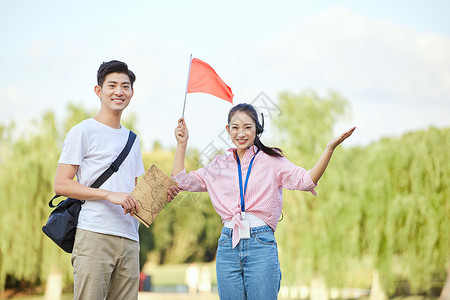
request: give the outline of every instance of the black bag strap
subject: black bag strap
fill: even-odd
[[[95,188],[99,188],[113,173],[117,172],[120,166],[125,159],[129,153],[136,138],[136,134],[130,130],[127,142],[121,153],[120,153],[116,159],[109,167],[109,168],[104,171],[95,182],[90,185],[90,187]],[[62,195],[55,195],[50,201],[48,206],[52,208],[56,207],[53,203],[52,204],[53,200],[61,196]]]
[[[120,166],[127,156],[130,151],[136,137],[136,134],[131,131],[130,130],[128,140],[124,148],[117,158],[116,159],[110,166],[107,170],[103,171],[105,172],[89,187],[95,188],[99,188],[113,173],[117,172]]]

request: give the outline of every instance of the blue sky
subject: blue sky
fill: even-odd
[[[173,130],[182,110],[189,54],[208,62],[232,89],[235,95],[235,104],[252,101],[262,92],[274,102],[281,91],[297,93],[310,88],[324,95],[330,89],[337,91],[351,103],[352,115],[336,126],[336,134],[352,125],[359,126],[347,145],[366,145],[384,136],[394,136],[431,126],[450,127],[450,1],[338,1],[245,1],[38,1],[2,1],[0,64],[0,85],[5,97],[0,115],[0,123],[7,123],[14,119],[21,129],[27,129],[32,119],[39,118],[45,110],[53,110],[59,119],[64,119],[68,102],[95,109],[100,106],[93,90],[96,83],[96,72],[101,62],[113,59],[124,60],[136,74],[135,94],[127,112],[137,113],[139,131],[144,148],[149,149],[156,139],[168,148],[175,145]],[[186,114],[191,138],[190,145],[202,149],[217,141],[225,125],[230,104],[213,96],[189,93]],[[269,116],[263,142],[275,140]]]

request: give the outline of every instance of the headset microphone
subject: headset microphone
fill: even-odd
[[[258,123],[257,126],[257,130],[256,132],[259,137],[263,132],[264,130],[264,117],[263,113],[261,113],[262,121],[262,125]]]
[[[261,113],[262,119],[262,131],[264,128],[264,117],[263,113]]]

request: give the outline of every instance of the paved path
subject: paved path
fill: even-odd
[[[139,295],[138,299],[141,300],[188,300],[192,299],[201,300],[219,300],[219,296],[217,294],[205,295],[192,295],[180,293],[162,293],[144,292],[140,292]]]

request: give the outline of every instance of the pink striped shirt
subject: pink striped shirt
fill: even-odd
[[[309,191],[315,196],[314,186],[316,187],[310,176],[310,172],[293,164],[286,157],[272,157],[260,150],[254,160],[245,195],[245,211],[261,219],[275,231],[282,211],[282,189]],[[236,148],[228,149],[228,153],[217,156],[206,166],[187,174],[184,169],[173,178],[182,190],[196,192],[208,192],[214,208],[221,217],[223,223],[230,220],[234,221],[233,238],[233,249],[239,242],[240,210],[240,194],[237,162],[235,158]],[[256,152],[257,147],[253,146],[246,151],[241,161],[242,176],[244,182],[250,162]]]

